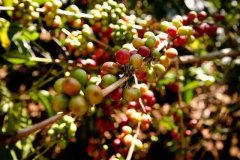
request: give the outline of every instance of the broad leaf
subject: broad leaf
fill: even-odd
[[[9,62],[15,64],[22,64],[27,62],[29,58],[29,56],[27,55],[21,54],[19,51],[15,50],[10,52],[9,52],[3,55],[4,59],[5,59]]]

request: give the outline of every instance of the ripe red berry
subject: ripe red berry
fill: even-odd
[[[123,89],[121,88],[119,88],[115,90],[108,95],[109,97],[110,98],[114,101],[119,101],[122,97],[123,93]]]
[[[178,39],[179,45],[184,46],[186,45],[187,41],[187,37],[185,36],[179,36]],[[169,56],[169,58],[170,58],[170,57]]]
[[[169,36],[171,37],[175,37],[177,34],[177,28],[174,26],[170,26],[167,31]]]
[[[150,54],[150,49],[149,48],[145,46],[141,46],[138,50],[138,52],[141,56],[146,57]]]
[[[185,26],[190,24],[190,20],[187,16],[183,16],[183,22],[182,22],[184,26],[185,24]]]
[[[215,21],[219,22],[223,21],[225,17],[224,16],[223,14],[218,13],[217,12],[214,16]]]
[[[194,11],[190,11],[188,14],[188,18],[192,21],[197,17],[197,13]]]
[[[197,14],[197,18],[201,21],[205,20],[207,16],[207,13],[204,11],[202,11]]]
[[[130,59],[130,54],[128,50],[124,49],[121,49],[117,51],[115,55],[116,61],[120,64],[124,65],[128,63]]]
[[[216,35],[217,27],[216,25],[206,25],[205,27],[205,31],[207,35],[211,37],[212,36]]]

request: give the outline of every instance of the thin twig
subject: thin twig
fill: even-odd
[[[19,140],[26,137],[31,134],[37,131],[42,129],[51,124],[52,124],[64,116],[67,112],[65,113],[60,113],[47,119],[40,122],[31,126],[16,132],[16,134],[7,137],[3,139],[0,139],[0,146],[2,146],[14,143]],[[111,85],[106,88],[102,90],[103,94],[103,96],[107,96],[110,93],[116,89],[124,83],[130,78],[128,77],[123,77]]]
[[[144,113],[146,113],[146,110],[143,103],[141,96],[138,100],[139,100],[139,103]],[[135,74],[133,74],[134,80],[136,85],[138,85],[138,80]]]
[[[126,160],[131,160],[135,147],[136,141],[138,136],[140,132],[141,121],[139,121],[138,124],[135,135],[134,134],[133,140],[131,144],[130,148],[127,155]]]
[[[182,100],[181,90],[180,86],[181,88],[180,82],[181,84],[179,77],[180,76],[179,73],[179,61],[178,56],[175,64],[176,66],[176,79],[178,86],[178,107],[181,111],[182,109],[182,105],[183,101]],[[183,116],[181,116],[180,119],[180,137],[181,149],[185,149],[184,133],[185,128],[183,118]],[[184,157],[182,156],[181,155],[180,160],[184,160]]]
[[[195,53],[192,53],[193,55],[180,56],[179,59],[179,65],[191,64],[200,63],[205,62],[203,61],[208,61],[216,59],[219,59],[225,57],[235,57],[240,56],[240,51],[238,50],[234,50],[230,48],[227,48],[217,51],[212,52],[207,54],[208,55],[202,56],[197,56],[193,54]],[[172,61],[172,64],[173,66],[176,65],[176,61],[177,61],[176,59]]]
[[[85,18],[90,19],[94,18],[94,16],[90,14],[84,13],[75,13],[70,11],[66,11],[61,9],[57,9],[57,14],[61,15],[70,16],[78,18]],[[0,11],[13,11],[16,9],[13,7],[7,6],[9,7],[4,6],[0,6]],[[45,12],[43,8],[36,8],[36,11],[41,13]]]
[[[66,114],[68,113],[60,113],[47,119],[40,122],[32,126],[26,128],[19,131],[13,136],[8,137],[1,140],[0,142],[0,146],[5,146],[3,145],[11,144],[37,131],[55,122],[61,118]]]
[[[105,96],[109,94],[113,91],[119,87],[129,79],[130,78],[126,76],[124,77],[123,77],[111,85],[106,88],[102,90],[103,96]]]

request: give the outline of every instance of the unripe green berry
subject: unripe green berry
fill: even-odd
[[[88,85],[85,90],[85,94],[86,98],[90,104],[97,104],[101,102],[103,98],[103,94],[101,88],[99,86],[92,84],[90,85]]]
[[[76,69],[72,71],[70,75],[72,75],[70,76],[78,80],[81,84],[83,86],[87,83],[88,79],[86,71],[82,69]]]
[[[156,59],[159,59],[161,55],[159,51],[155,49],[151,52],[151,56]]]
[[[80,116],[84,115],[87,112],[88,108],[88,104],[86,100],[83,96],[79,95],[75,96],[74,96],[70,99],[69,104],[69,108],[72,113],[77,115]]]
[[[117,80],[116,76],[115,76],[111,74],[107,74],[103,76],[102,79],[101,83],[99,84],[104,88],[105,88],[110,85],[117,81]]]
[[[159,64],[154,64],[153,67],[154,71],[157,75],[161,75],[166,71],[165,67],[161,64],[157,63]]]
[[[133,54],[130,58],[130,63],[134,69],[136,69],[140,68],[143,62],[143,57],[139,54]]]
[[[62,111],[66,111],[68,106],[68,101],[69,101],[68,97],[64,94],[59,94],[57,95],[52,97],[52,106],[54,111],[58,112]]]

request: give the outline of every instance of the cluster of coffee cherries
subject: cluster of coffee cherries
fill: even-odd
[[[125,17],[126,8],[124,4],[122,3],[117,3],[116,1],[112,0],[108,0],[100,4],[96,4],[93,9],[88,12],[95,18],[90,19],[89,22],[92,25],[96,24],[97,22],[101,22],[100,24],[98,23],[103,31],[106,31],[111,23],[115,24],[117,21],[123,17]]]
[[[77,18],[73,16],[67,16],[66,18],[67,24],[75,29],[80,29],[82,27],[83,23],[83,21],[79,18]],[[71,12],[75,14],[81,13],[81,10],[75,5],[73,4],[69,6],[64,10]]]
[[[120,65],[125,66],[129,66],[127,67],[126,67],[128,72],[132,72],[129,74],[135,73],[138,79],[142,81],[146,81],[151,83],[156,82],[159,77],[165,72],[167,67],[170,65],[171,59],[175,58],[178,54],[177,50],[173,48],[168,48],[164,47],[160,48],[161,52],[161,54],[158,48],[161,42],[160,43],[160,38],[154,35],[154,33],[148,31],[147,33],[146,31],[143,38],[138,38],[133,39],[132,43],[128,45],[126,45],[115,53],[116,62]]]
[[[93,42],[91,41],[91,37],[95,37],[94,36],[93,32],[90,26],[86,24],[83,24],[81,32],[80,30],[72,31],[71,34],[66,37],[66,39],[64,39],[67,49],[71,52],[77,57],[81,55],[86,55],[89,53],[93,52],[95,49]]]
[[[94,84],[88,84],[88,76],[86,72],[82,69],[76,69],[72,71],[71,72],[69,77],[60,78],[55,82],[54,87],[57,93],[52,99],[52,106],[54,111],[59,112],[66,111],[70,110],[71,112],[72,113],[78,116],[82,116],[87,112],[90,105],[92,105],[97,104],[101,102],[103,98],[103,94],[101,89],[98,85]]]
[[[205,34],[209,36],[210,37],[215,36],[217,31],[217,25],[206,22],[204,21],[208,18],[208,14],[204,11],[202,11],[198,13],[194,11],[190,11],[187,16],[183,16],[183,23],[184,25],[188,25],[192,24],[193,25],[194,33],[194,37],[197,38],[201,37]],[[217,21],[216,17],[215,20]],[[211,18],[210,16],[209,18]]]
[[[162,21],[160,24],[160,30],[163,32],[167,33],[169,38],[173,41],[174,48],[175,47],[182,46],[184,47],[187,43],[187,42],[193,38],[192,36],[194,32],[193,28],[190,26],[184,26],[183,23],[183,18],[181,16],[177,16],[173,18],[171,22],[167,21]]]
[[[62,149],[66,148],[68,141],[75,137],[76,131],[77,131],[77,127],[75,123],[74,124],[74,120],[71,116],[65,115],[64,114],[63,118],[56,123],[53,124],[50,128],[47,133],[50,138],[48,141],[57,141],[57,143],[61,148]]]
[[[47,26],[53,28],[58,28],[62,25],[62,21],[61,17],[57,14],[57,10],[61,8],[62,6],[62,1],[58,0],[51,0],[46,2],[45,2],[43,7],[44,15],[44,19]]]
[[[117,45],[121,46],[126,43],[130,43],[133,39],[137,37],[137,30],[133,28],[133,25],[132,24],[121,19],[114,25],[112,25],[113,31],[111,36],[115,45]]]
[[[15,10],[13,13],[13,19],[16,20],[20,21],[20,23],[24,26],[25,26],[31,22],[38,19],[39,17],[39,12],[35,11],[37,10],[35,9],[39,7],[39,4],[37,2],[33,2],[30,0],[14,0],[13,2],[13,6]]]

